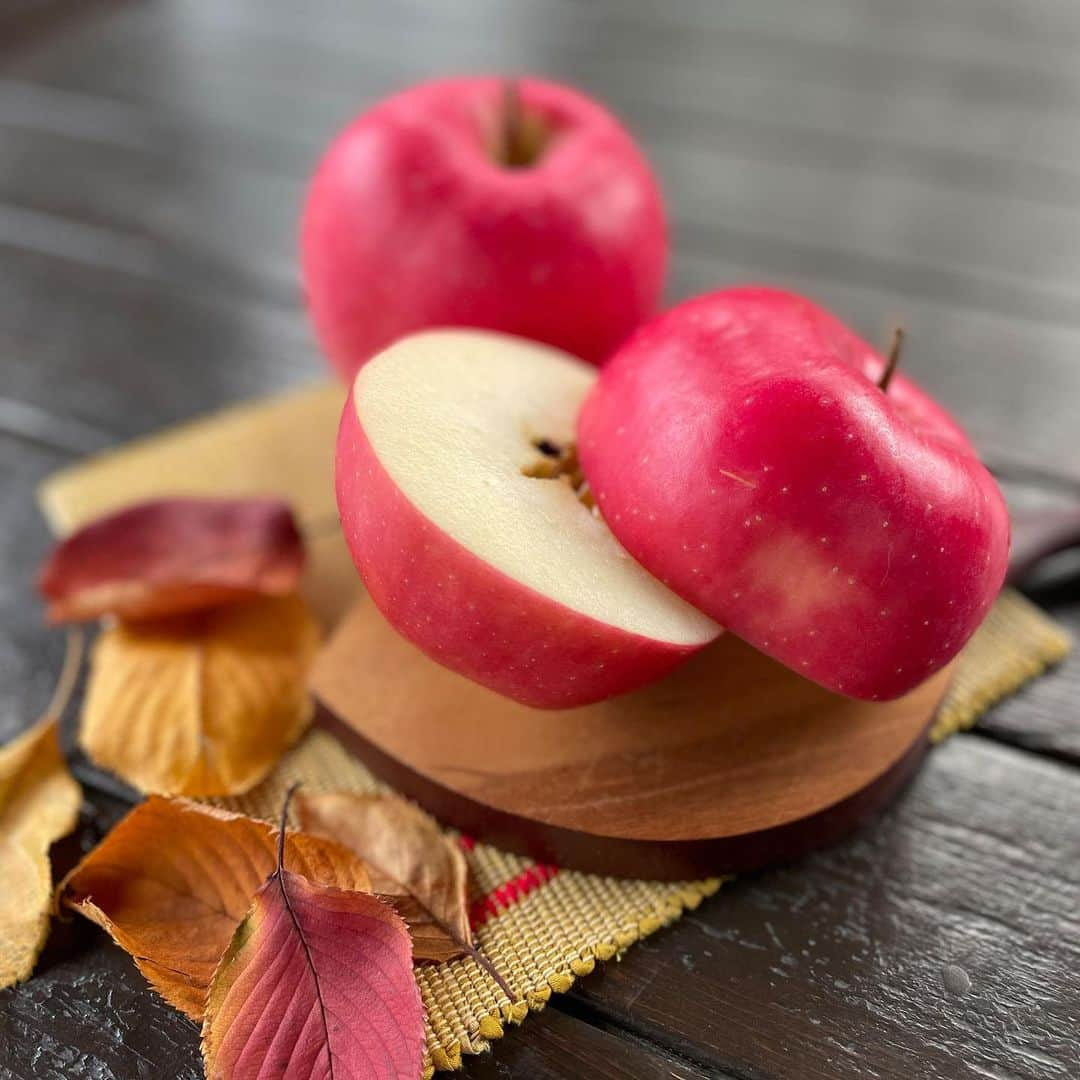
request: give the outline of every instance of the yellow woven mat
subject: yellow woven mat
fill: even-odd
[[[472,920],[478,946],[515,990],[511,1004],[472,959],[417,969],[427,1013],[426,1073],[460,1066],[462,1055],[484,1051],[509,1023],[518,1023],[603,960],[610,959],[718,890],[720,879],[675,883],[604,878],[539,864],[463,838],[473,882]],[[46,480],[38,496],[52,527],[60,534],[125,503],[161,494],[278,494],[291,500],[307,536],[310,565],[303,591],[328,627],[353,602],[359,586],[338,531],[331,483],[334,435],[344,393],[339,385],[324,385],[241,406],[152,437],[65,470]],[[1068,653],[1069,639],[1053,622],[1016,593],[1006,592],[963,654],[931,735],[937,741],[972,724],[982,712]],[[287,785],[300,779],[308,790],[377,790],[382,786],[327,733],[313,730],[292,750],[263,784],[243,797],[216,801],[221,805],[267,819],[276,819]]]
[[[575,978],[592,972],[595,962],[612,958],[643,937],[675,919],[720,888],[719,878],[677,883],[618,879],[563,870],[465,841],[474,886],[473,921],[477,944],[514,989],[516,1002],[509,1005],[494,983],[471,959],[417,968],[427,1013],[425,1074],[461,1066],[461,1055],[480,1053],[502,1034],[505,1024],[521,1022],[530,1009],[541,1009],[553,992],[568,991]],[[973,723],[984,710],[1062,658],[1070,648],[1069,636],[1019,594],[1006,592],[963,654],[932,731],[935,742]],[[261,785],[243,797],[215,800],[221,806],[271,820],[277,817],[287,786],[300,780],[307,790],[379,790],[385,788],[330,735],[318,730],[311,732]]]

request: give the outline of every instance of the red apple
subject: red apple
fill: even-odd
[[[357,375],[342,417],[336,458],[336,488],[342,524],[352,555],[373,600],[396,629],[437,661],[505,695],[538,707],[569,707],[608,697],[657,678],[717,635],[719,627],[656,581],[621,548],[601,519],[582,503],[572,484],[556,476],[561,462],[550,456],[572,442],[577,411],[595,378],[595,370],[549,347],[489,332],[442,330],[405,338],[370,361]]]
[[[883,391],[877,384],[886,360],[825,310],[798,296],[766,288],[736,288],[687,301],[639,330],[608,364],[580,413],[578,451],[603,515],[626,549],[676,592],[758,648],[820,684],[854,697],[879,700],[903,694],[948,662],[977,628],[1003,583],[1009,539],[1008,514],[999,490],[959,426],[930,397],[899,373]]]
[[[376,352],[404,334],[436,326],[476,326],[546,341],[596,364],[605,359],[635,327],[654,312],[666,264],[666,225],[658,183],[631,137],[603,107],[572,89],[536,79],[460,78],[420,85],[381,102],[346,128],[328,150],[311,183],[302,224],[303,272],[310,311],[323,349],[345,378]]]

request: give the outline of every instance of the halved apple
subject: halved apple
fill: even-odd
[[[371,360],[357,375],[341,421],[336,458],[336,491],[344,532],[358,569],[375,603],[395,628],[436,661],[509,697],[540,708],[570,707],[609,697],[656,679],[718,635],[719,627],[656,580],[628,555],[601,520],[584,504],[571,454],[577,411],[595,379],[595,370],[554,349],[490,332],[439,330],[406,337]]]

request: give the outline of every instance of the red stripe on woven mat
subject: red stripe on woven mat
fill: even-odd
[[[559,867],[550,864],[536,863],[527,867],[513,878],[504,882],[486,895],[478,899],[471,905],[469,916],[470,926],[475,930],[492,918],[497,916],[504,910],[519,902],[555,877],[559,872]]]

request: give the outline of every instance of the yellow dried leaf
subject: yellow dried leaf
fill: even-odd
[[[56,720],[48,716],[0,750],[0,938],[0,988],[29,977],[47,935],[51,892],[50,845],[75,827],[81,800],[81,789],[68,771],[60,749]]]
[[[192,616],[132,625],[121,624],[105,631],[95,646],[79,741],[90,758],[144,791],[195,796],[237,794],[247,790],[265,776],[281,755],[304,732],[312,715],[305,677],[318,642],[318,627],[303,601],[297,595],[277,598],[261,598]]]

